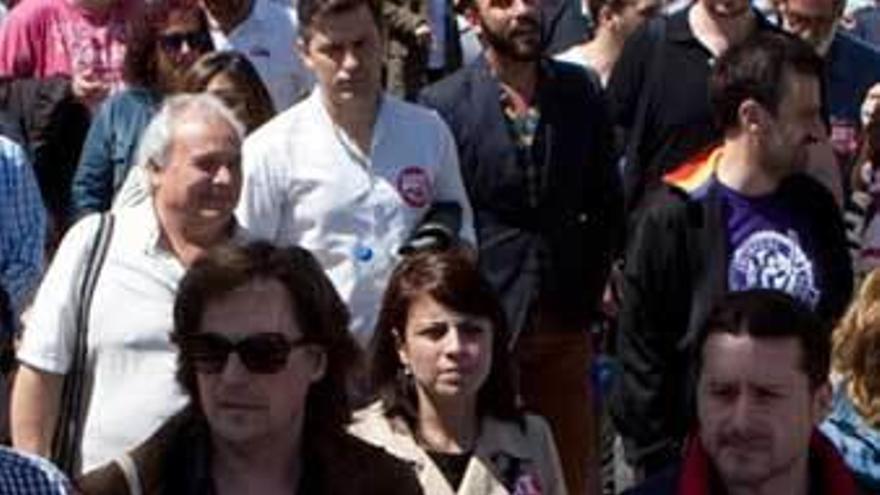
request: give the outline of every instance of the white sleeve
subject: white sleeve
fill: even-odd
[[[235,214],[238,222],[255,238],[277,243],[280,230],[279,226],[281,217],[282,199],[277,193],[277,178],[273,176],[272,167],[280,166],[282,162],[272,160],[265,148],[261,148],[265,140],[255,141],[251,138],[247,138],[243,147],[242,174],[243,179],[241,196]]]
[[[475,247],[477,244],[474,223],[473,211],[462,180],[456,144],[450,130],[443,120],[434,111],[434,115],[439,129],[440,143],[440,163],[436,178],[434,201],[451,201],[459,204],[462,212],[462,219],[459,234],[459,238]]]
[[[77,310],[79,302],[80,281],[83,275],[91,247],[97,234],[100,215],[94,214],[83,219],[71,228],[64,238],[40,286],[26,323],[17,357],[21,361],[39,370],[60,374],[66,373],[72,359],[76,329]]]

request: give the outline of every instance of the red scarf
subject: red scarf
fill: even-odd
[[[815,476],[811,476],[811,481],[818,480],[822,483],[818,493],[832,495],[857,495],[857,490],[855,482],[849,470],[833,445],[825,436],[816,431],[812,435],[810,442],[811,469],[817,467],[822,471]],[[693,434],[688,440],[679,480],[677,495],[712,495],[712,473],[711,460],[697,437]]]

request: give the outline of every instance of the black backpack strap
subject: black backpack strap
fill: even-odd
[[[70,475],[76,474],[74,470],[78,468],[80,447],[83,427],[84,405],[84,385],[86,373],[88,322],[94,290],[106,257],[112,235],[114,220],[113,214],[108,212],[101,215],[96,235],[92,245],[80,284],[77,309],[74,348],[71,365],[64,379],[58,419],[53,437],[52,450],[53,461],[66,473]]]

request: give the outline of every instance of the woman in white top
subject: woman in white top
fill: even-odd
[[[413,466],[425,492],[434,495],[461,494],[566,494],[557,453],[548,427],[542,419],[524,413],[518,408],[509,365],[507,326],[500,306],[491,289],[480,276],[470,256],[462,251],[421,252],[404,259],[393,273],[386,291],[370,351],[370,379],[379,400],[356,414],[351,432],[409,462]]]

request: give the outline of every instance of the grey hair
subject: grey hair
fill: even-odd
[[[230,109],[217,97],[208,93],[185,93],[166,98],[159,112],[153,117],[141,136],[135,158],[135,168],[145,170],[151,163],[155,166],[161,168],[166,167],[169,149],[176,121],[183,114],[194,113],[201,118],[217,117],[228,123],[234,130],[240,142],[244,140],[245,134],[245,127]]]

